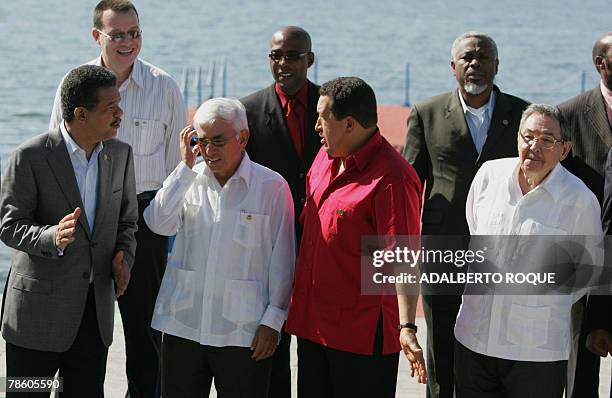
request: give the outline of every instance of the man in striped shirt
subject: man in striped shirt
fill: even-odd
[[[165,179],[180,161],[179,144],[179,132],[186,124],[186,109],[179,89],[172,77],[162,70],[138,58],[142,43],[142,38],[137,10],[129,0],[102,0],[94,9],[92,36],[101,48],[100,56],[86,64],[105,66],[116,74],[121,98],[120,105],[124,112],[123,121],[118,131],[118,138],[133,147],[139,211],[136,258],[129,286],[125,294],[118,300],[124,328],[126,347],[126,370],[128,381],[128,392],[130,397],[160,397],[160,360],[161,334],[150,327],[153,309],[165,268],[167,255],[167,238],[153,233],[142,220],[142,213]],[[61,123],[61,106],[58,89],[51,117],[50,129]]]

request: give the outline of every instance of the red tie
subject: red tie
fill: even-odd
[[[293,97],[292,99],[288,99],[286,108],[286,115],[287,125],[290,133],[297,153],[300,158],[302,157],[303,147],[303,136],[302,127],[300,124],[299,118],[296,111],[299,104]]]

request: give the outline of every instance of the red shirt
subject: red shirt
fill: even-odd
[[[280,101],[287,124],[288,129],[297,152],[300,157],[302,157],[304,137],[304,133],[306,126],[308,99],[308,84],[307,81],[295,95],[290,97],[282,91],[277,82],[275,85],[275,91]],[[297,125],[294,125],[289,119],[288,110],[289,112],[288,102],[291,100],[295,100],[292,110],[297,118]]]
[[[340,160],[329,158],[322,146],[307,176],[306,201],[301,218],[304,228],[299,256],[297,261],[294,288],[286,326],[287,331],[295,335],[335,349],[372,356],[378,316],[383,313],[383,353],[387,354],[400,351],[398,326],[399,320],[396,295],[362,295],[360,274],[361,260],[361,235],[420,235],[421,183],[414,169],[377,131],[359,151],[346,158],[344,172],[332,179],[332,170]]]

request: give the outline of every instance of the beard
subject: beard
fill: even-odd
[[[467,94],[474,95],[478,95],[483,93],[487,88],[487,84],[483,84],[479,85],[470,82],[466,82],[464,85],[464,90],[465,90]]]

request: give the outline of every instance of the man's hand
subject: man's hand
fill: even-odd
[[[197,156],[200,151],[200,146],[196,144],[192,149],[191,145],[191,141],[194,136],[196,136],[196,132],[190,124],[184,128],[180,133],[180,151],[183,162],[191,169],[195,164]]]
[[[410,363],[411,369],[411,377],[418,376],[418,383],[425,384],[427,380],[426,368],[422,349],[419,344],[415,332],[407,328],[402,328],[400,334],[400,342],[402,349]]]
[[[260,325],[257,330],[250,348],[253,353],[251,358],[257,361],[268,358],[272,356],[277,346],[279,332],[265,325]]]
[[[76,230],[76,224],[79,217],[81,213],[81,209],[78,206],[73,212],[63,217],[58,224],[56,229],[55,236],[55,244],[56,248],[63,251],[68,245],[72,243],[75,239],[74,235]]]
[[[124,294],[125,290],[126,290],[130,280],[130,272],[127,265],[124,261],[124,252],[120,249],[115,255],[112,261],[112,268],[113,278],[115,282],[116,286],[116,296],[117,298]]]
[[[586,344],[587,349],[593,353],[602,357],[606,357],[608,353],[612,353],[612,335],[609,331],[602,329],[596,329],[589,333],[587,337]]]

